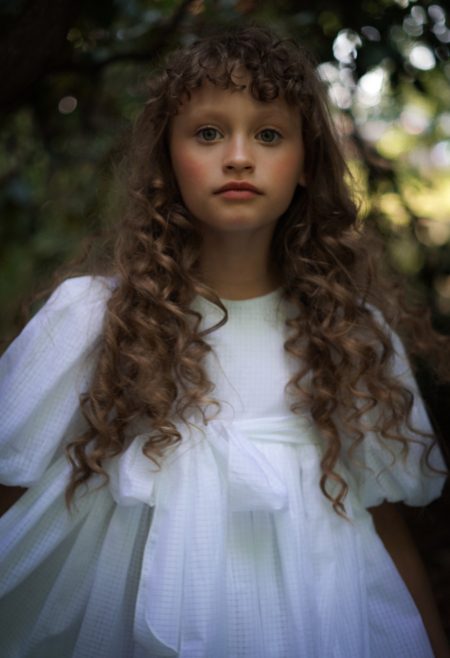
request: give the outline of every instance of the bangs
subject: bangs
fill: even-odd
[[[178,51],[169,59],[166,69],[170,102],[169,114],[175,113],[182,98],[187,96],[207,82],[224,89],[248,90],[257,101],[270,102],[281,96],[290,104],[302,106],[313,93],[310,80],[314,78],[313,67],[300,47],[294,41],[275,39],[270,32],[248,28],[237,33],[219,34],[218,38],[212,37],[201,40],[185,49]]]

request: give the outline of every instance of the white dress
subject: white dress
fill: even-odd
[[[83,277],[64,282],[11,346],[0,362],[1,385],[0,482],[30,488],[0,521],[0,657],[7,658],[157,658],[165,656],[197,658],[432,658],[432,651],[415,604],[373,526],[367,507],[380,504],[384,499],[422,506],[440,495],[444,478],[419,470],[417,448],[412,449],[407,463],[390,467],[391,457],[370,433],[358,457],[370,468],[363,470],[342,465],[342,471],[352,490],[345,503],[351,523],[337,516],[319,489],[321,438],[307,417],[292,415],[284,386],[296,367],[282,347],[286,338],[285,317],[294,310],[276,292],[251,300],[227,302],[229,323],[207,337],[214,349],[206,364],[216,385],[215,396],[223,403],[220,415],[206,426],[182,427],[183,441],[168,455],[159,473],[141,451],[145,435],[137,436],[127,451],[107,464],[111,484],[97,490],[95,478],[87,495],[77,498],[76,511],[67,513],[63,495],[70,470],[61,447],[82,426],[77,395],[87,387],[93,363],[91,352],[100,333],[110,282]],[[208,327],[222,316],[215,306],[200,297],[195,303]],[[399,341],[395,371],[411,384],[411,376]],[[419,398],[414,409],[414,423],[424,429],[430,426]],[[432,464],[443,467],[439,450],[432,451]]]

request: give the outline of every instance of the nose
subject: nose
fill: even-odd
[[[251,147],[246,138],[242,136],[237,136],[230,139],[225,152],[223,162],[224,170],[228,172],[239,171],[251,171],[254,167],[254,160]]]

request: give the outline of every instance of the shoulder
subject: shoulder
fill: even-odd
[[[56,288],[51,296],[30,323],[32,330],[34,321],[36,328],[53,340],[57,340],[64,343],[68,347],[91,341],[101,333],[104,320],[107,303],[116,284],[114,279],[110,277],[104,277],[83,276],[68,279],[64,281]]]
[[[56,288],[50,297],[11,344],[0,360],[0,403],[2,422],[0,426],[0,460],[1,482],[13,485],[28,486],[42,475],[67,432],[72,422],[79,423],[79,394],[87,390],[96,363],[95,350],[101,339],[107,301],[114,287],[114,282],[110,279],[86,276],[68,279]]]
[[[16,339],[11,344],[3,356],[2,360],[11,361],[23,360],[25,354],[36,355],[52,350],[62,354],[65,360],[70,352],[74,353],[93,343],[101,333],[107,302],[116,284],[114,278],[104,277],[83,276],[65,280],[55,289],[49,298],[28,323]]]
[[[68,326],[72,321],[76,323],[91,321],[95,323],[103,320],[107,302],[116,284],[112,277],[103,277],[84,276],[66,279],[55,289],[50,297],[31,322],[50,323],[62,321]]]
[[[105,305],[116,285],[115,277],[105,277],[81,276],[64,280],[53,292],[43,308],[54,311],[65,309],[76,309],[79,307]]]

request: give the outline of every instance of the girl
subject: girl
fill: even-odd
[[[175,53],[150,83],[149,99],[137,124],[127,165],[129,194],[109,274],[66,279],[8,350],[2,360],[1,478],[4,485],[29,489],[1,520],[1,655],[10,658],[132,658],[178,656],[185,658],[427,658],[448,656],[445,639],[421,564],[393,502],[424,505],[440,495],[445,470],[401,343],[391,328],[415,324],[377,278],[344,180],[345,166],[325,108],[324,94],[307,55],[294,44],[256,27],[204,39]]]

